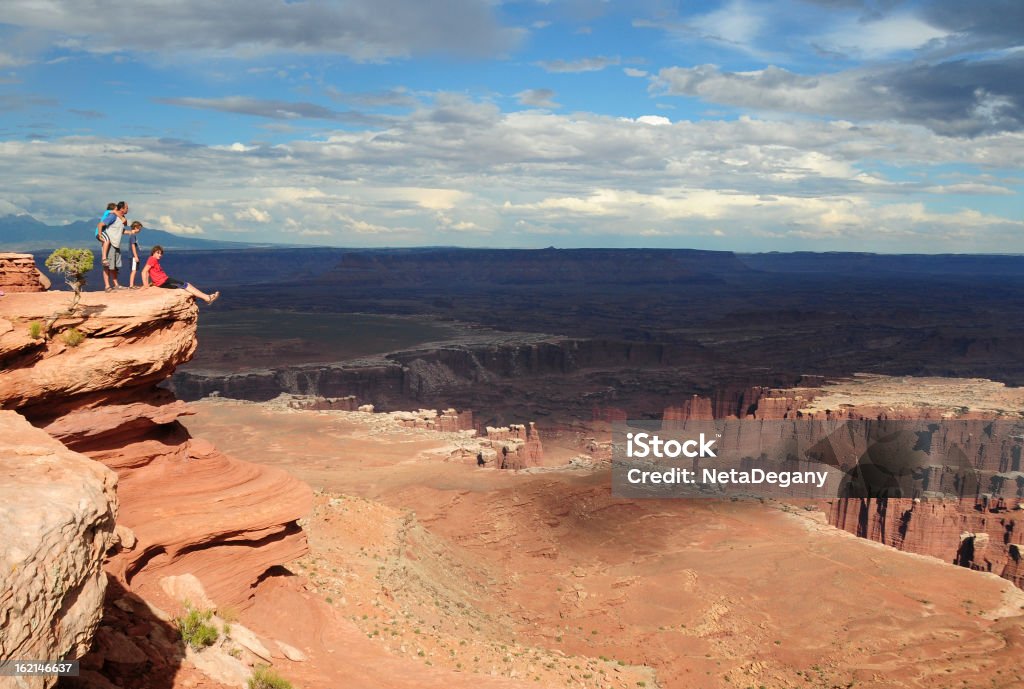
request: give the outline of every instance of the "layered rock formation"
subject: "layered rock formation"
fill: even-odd
[[[829,519],[832,524],[852,533],[906,551],[933,556],[970,569],[997,574],[1024,589],[1024,544],[1024,511],[1005,502],[989,507],[985,501],[925,498],[852,498],[836,501],[830,506]]]
[[[404,350],[368,359],[343,363],[298,365],[240,373],[190,368],[177,372],[171,384],[181,399],[194,400],[213,394],[253,401],[268,401],[283,393],[310,396],[343,397],[352,395],[385,410],[409,408],[418,404],[439,405],[456,403],[479,409],[479,405],[462,401],[487,399],[489,394],[503,397],[503,386],[531,381],[534,389],[547,383],[557,390],[567,390],[566,376],[595,371],[643,368],[668,371],[668,367],[711,360],[714,354],[692,344],[662,344],[599,339],[585,340],[534,335],[508,338],[512,341]],[[575,395],[571,401],[587,409],[593,405]],[[675,374],[656,386],[680,384]]]
[[[474,430],[473,412],[468,410],[460,411],[450,408],[440,412],[430,409],[423,409],[413,412],[392,412],[391,416],[397,420],[403,426],[411,428],[418,428],[443,432],[455,432],[469,430]]]
[[[308,505],[310,490],[286,474],[226,457],[207,443],[191,439],[176,419],[189,409],[157,386],[194,353],[197,307],[186,293],[166,290],[145,290],[133,293],[85,293],[80,317],[56,321],[55,331],[74,325],[86,338],[74,348],[57,338],[33,340],[25,324],[59,310],[68,294],[8,295],[0,305],[0,317],[8,326],[0,341],[0,352],[5,370],[0,377],[0,407],[15,409],[69,447],[97,460],[119,472],[121,507],[119,522],[136,534],[137,543],[116,556],[110,568],[132,588],[161,600],[157,578],[192,571],[218,604],[244,605],[258,579],[268,568],[304,553],[305,540],[296,522]]]
[[[482,442],[493,449],[493,461],[489,456],[484,459],[492,461],[496,468],[517,470],[541,465],[543,460],[543,448],[538,431],[534,422],[530,422],[528,427],[522,424],[513,424],[507,427],[487,427]]]
[[[45,291],[51,284],[50,280],[38,270],[31,254],[7,253],[0,253],[0,292],[12,293]]]
[[[115,493],[117,479],[115,473],[81,455],[70,451],[13,411],[0,411],[0,659],[50,659],[80,658],[87,653],[101,616],[106,579],[101,567],[103,555],[113,543],[117,503]],[[49,687],[55,683],[56,677],[22,677],[20,687]]]
[[[360,406],[355,395],[348,395],[350,396],[329,398],[325,397],[315,397],[311,398],[299,397],[289,401],[289,406],[296,409],[318,411],[356,411]]]
[[[902,496],[841,498],[829,503],[829,521],[839,528],[902,550],[933,556],[971,569],[994,573],[1024,588],[1024,456],[1024,390],[981,379],[906,378],[860,375],[827,384],[811,379],[792,389],[754,389],[740,396],[741,400],[757,399],[741,417],[757,423],[777,420],[890,422],[924,420],[937,422],[929,436],[933,456],[945,456],[956,450],[963,455],[966,469],[984,478],[976,484],[965,482],[960,473],[941,466],[923,466],[908,477],[910,490]],[[686,421],[699,421],[714,418],[738,418],[736,413],[721,413],[735,408],[731,401],[723,405],[708,398],[696,396],[664,411],[664,426],[671,429]]]
[[[305,553],[306,539],[297,522],[310,507],[311,489],[280,470],[240,461],[220,453],[208,442],[192,439],[178,420],[189,408],[158,385],[195,352],[198,308],[183,291],[154,289],[135,292],[83,293],[79,315],[57,320],[49,338],[33,338],[29,325],[65,308],[68,293],[7,294],[0,302],[0,408],[13,410],[71,450],[79,452],[118,473],[120,546],[107,563],[107,570],[125,590],[167,610],[178,610],[182,602],[168,595],[160,584],[166,577],[188,573],[196,575],[215,604],[243,609],[268,571]],[[85,337],[75,347],[60,335],[72,326]]]

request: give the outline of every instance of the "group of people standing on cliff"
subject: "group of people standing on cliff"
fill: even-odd
[[[140,221],[129,222],[127,218],[129,207],[125,200],[108,204],[96,227],[96,238],[101,244],[101,260],[105,292],[128,289],[140,289],[135,283],[138,269],[141,262],[138,236],[144,227]],[[159,263],[165,251],[160,245],[154,245],[141,272],[141,287],[151,287],[181,289],[209,304],[219,297],[219,291],[208,295],[190,283],[174,278],[166,274]],[[122,243],[127,236],[132,261],[128,288],[122,286],[117,279],[122,265]]]

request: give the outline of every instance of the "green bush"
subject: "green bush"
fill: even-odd
[[[84,341],[85,335],[75,328],[73,327],[61,332],[61,340],[69,347],[76,347]]]
[[[292,689],[291,683],[281,677],[275,672],[267,666],[259,666],[254,669],[253,674],[247,682],[248,689]]]
[[[186,604],[186,614],[174,620],[184,642],[195,650],[199,650],[216,642],[218,635],[217,627],[207,623],[212,619],[212,611],[200,611]]]
[[[41,328],[41,332],[48,338],[55,323],[62,317],[72,316],[76,314],[85,282],[87,272],[93,268],[93,253],[86,249],[74,249],[63,247],[56,250],[46,259],[45,264],[50,271],[62,275],[65,281],[73,290],[73,294],[66,311],[59,311],[50,316],[45,324]],[[80,338],[76,343],[68,346],[76,346],[81,342]]]
[[[42,338],[43,328],[43,322],[35,321],[29,324],[29,333],[31,338],[35,340]]]
[[[86,249],[75,249],[63,247],[56,250],[46,259],[45,264],[50,271],[62,275],[67,283],[77,291],[85,281],[85,274],[92,269],[94,264],[93,253]]]

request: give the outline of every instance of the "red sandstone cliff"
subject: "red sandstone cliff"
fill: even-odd
[[[1024,476],[1019,438],[992,438],[986,431],[989,420],[1014,421],[1024,416],[1024,389],[976,379],[902,378],[862,375],[828,384],[815,380],[802,381],[806,386],[789,389],[758,389],[720,393],[715,400],[697,396],[665,411],[663,424],[670,429],[685,421],[738,417],[733,409],[753,400],[742,417],[753,422],[800,418],[809,422],[827,420],[957,420],[935,434],[933,441],[940,447],[961,447],[972,468],[997,475],[999,485],[982,485],[976,493],[961,499],[937,496],[937,492],[956,495],[955,473],[930,469],[931,491],[918,497],[834,499],[827,507],[830,523],[850,532],[902,550],[927,555],[976,570],[994,573],[1024,588]]]
[[[306,537],[296,522],[311,509],[311,489],[281,470],[229,458],[205,441],[192,439],[177,419],[190,412],[187,406],[156,385],[170,376],[176,366],[188,360],[196,349],[197,305],[182,291],[150,289],[133,292],[83,293],[80,315],[57,321],[50,339],[32,337],[31,324],[61,310],[70,297],[67,292],[9,293],[0,299],[0,409],[13,410],[66,446],[117,472],[121,547],[107,559],[106,568],[121,588],[167,610],[177,610],[182,603],[166,594],[160,582],[167,576],[191,573],[199,579],[209,597],[219,607],[245,608],[268,570],[306,553]],[[59,332],[73,326],[86,337],[77,347],[65,343]]]
[[[310,507],[310,489],[281,471],[243,462],[223,455],[206,442],[193,440],[177,421],[189,408],[156,386],[191,356],[196,347],[197,306],[181,291],[143,290],[137,292],[87,293],[82,297],[83,317],[57,321],[56,330],[73,324],[86,338],[79,346],[69,347],[58,336],[48,341],[31,338],[28,325],[60,309],[68,293],[9,294],[0,301],[0,407],[17,411],[70,448],[99,461],[118,472],[121,509],[118,523],[132,531],[138,539],[133,549],[121,551],[108,568],[133,589],[168,605],[157,584],[160,577],[189,571],[197,575],[218,605],[244,605],[251,595],[251,587],[269,567],[289,561],[305,552],[305,540],[296,522]]]
[[[0,253],[0,291],[7,293],[38,292],[48,289],[51,285],[50,279],[38,270],[31,255],[15,253]]]

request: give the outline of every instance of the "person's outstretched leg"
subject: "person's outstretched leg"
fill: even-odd
[[[219,297],[219,291],[215,292],[211,295],[208,295],[189,283],[184,286],[184,288],[188,293],[205,301],[209,304],[211,303]]]

